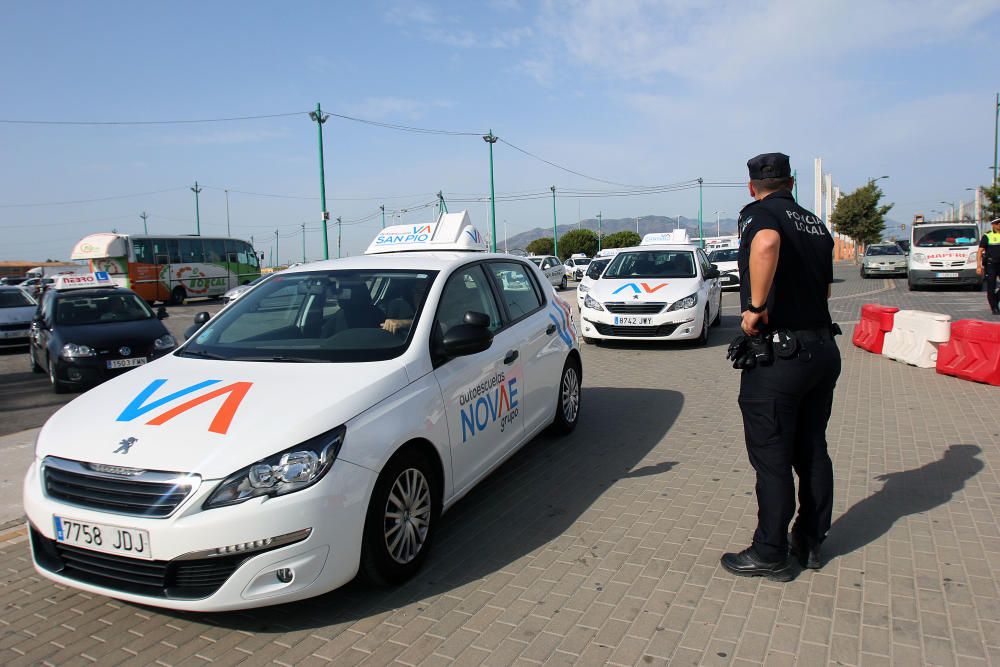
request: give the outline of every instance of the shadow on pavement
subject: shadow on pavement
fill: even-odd
[[[195,622],[254,632],[282,632],[348,623],[452,591],[497,572],[560,537],[613,484],[623,478],[668,473],[678,462],[665,460],[637,467],[669,430],[683,407],[683,393],[658,389],[624,389],[598,387],[583,389],[581,422],[570,437],[537,436],[442,517],[431,554],[424,568],[416,577],[398,588],[379,589],[358,580],[323,596],[281,606],[223,614],[191,614],[161,610],[150,610]],[[601,420],[585,406],[602,404],[602,414],[616,414],[617,420]],[[589,557],[593,545],[572,537],[587,548]]]
[[[848,554],[862,548],[888,532],[896,521],[906,516],[928,511],[950,501],[954,494],[962,490],[966,482],[981,471],[985,465],[976,457],[982,450],[976,445],[950,445],[941,459],[915,469],[881,475],[875,479],[886,482],[881,490],[857,503],[835,521],[824,544],[825,557],[830,558]]]

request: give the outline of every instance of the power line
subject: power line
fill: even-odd
[[[253,120],[305,115],[309,112],[288,112],[290,113],[268,114],[247,116],[201,119],[161,120],[147,121],[88,121],[66,120],[37,120],[15,119],[0,119],[0,123],[5,124],[38,125],[98,126],[131,126],[185,124],[210,123]]]
[[[66,205],[89,203],[146,196],[184,190],[186,186],[153,191],[89,199],[50,202],[46,202],[15,204],[0,204],[0,208],[20,208],[49,206]]]

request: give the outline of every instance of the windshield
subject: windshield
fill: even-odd
[[[940,227],[924,230],[919,228],[914,230],[915,242],[916,247],[946,247],[975,245],[978,241],[977,227],[971,225],[956,225],[945,227]]]
[[[595,280],[600,278],[601,274],[610,262],[610,259],[599,259],[591,262],[586,273],[587,277]]]
[[[528,257],[529,261],[540,267],[543,259],[542,257]]]
[[[19,289],[0,289],[0,308],[29,307],[37,305],[26,293]]]
[[[574,266],[585,266],[587,265],[592,261],[588,258],[579,258],[571,260]]]
[[[292,362],[356,362],[386,360],[400,355],[408,346],[424,303],[425,296],[436,275],[434,271],[356,270],[316,271],[278,275],[263,283],[222,312],[177,354],[230,360]]]
[[[894,244],[893,245],[877,246],[869,246],[866,252],[866,256],[879,256],[892,255],[903,256],[903,250]]]
[[[689,251],[665,250],[652,250],[621,253],[616,256],[604,274],[602,278],[692,278],[696,276],[693,254]]]
[[[56,325],[87,325],[105,323],[138,321],[154,318],[154,314],[147,304],[134,293],[121,293],[113,292],[101,294],[77,294],[69,293],[60,295],[55,302],[54,319]]]
[[[724,262],[734,262],[738,261],[738,249],[723,249],[721,250],[716,250],[711,252],[708,257],[711,263]]]

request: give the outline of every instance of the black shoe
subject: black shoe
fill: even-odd
[[[812,569],[820,569],[822,565],[820,554],[820,544],[803,537],[792,531],[788,538],[790,551],[791,555],[795,557],[803,568]]]
[[[992,311],[991,311],[993,315],[1000,315],[1000,309],[992,309]]]
[[[766,561],[760,558],[752,546],[739,553],[725,553],[721,558],[721,564],[727,571],[738,576],[763,576],[771,580],[781,582],[789,582],[795,577],[791,561],[788,557],[777,561]]]

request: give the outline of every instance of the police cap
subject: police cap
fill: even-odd
[[[750,180],[757,180],[775,178],[787,178],[791,177],[791,172],[789,156],[781,153],[768,153],[758,155],[747,162]]]

